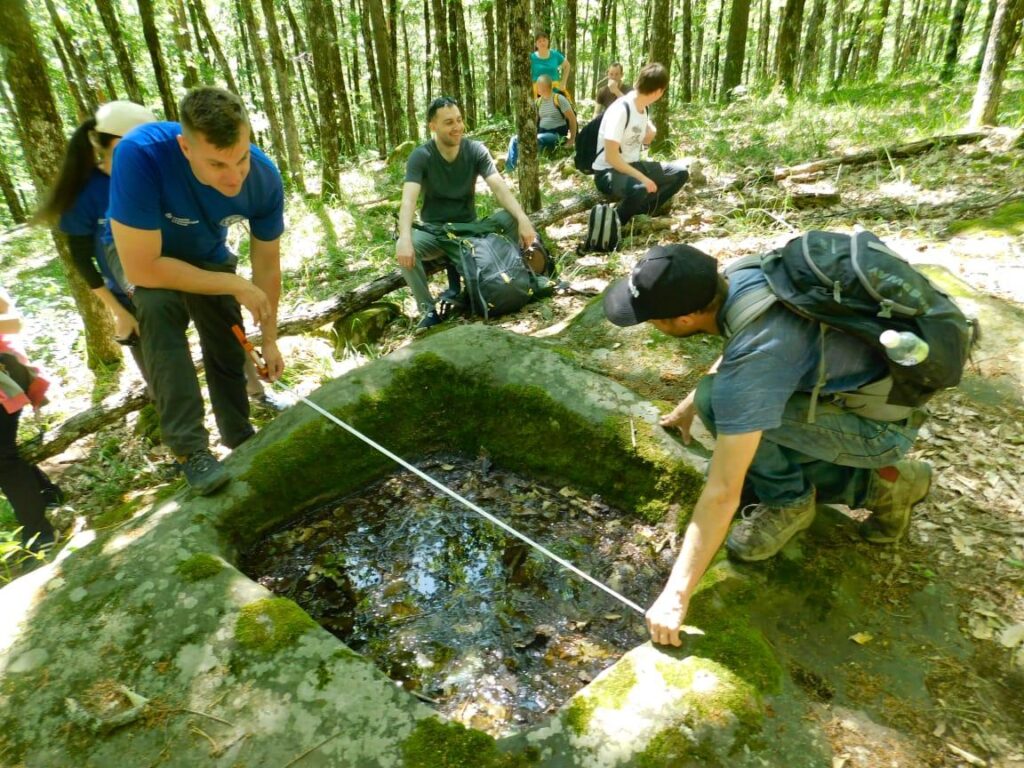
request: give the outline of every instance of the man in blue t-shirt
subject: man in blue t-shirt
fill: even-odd
[[[232,326],[242,324],[240,305],[244,305],[261,328],[269,381],[277,380],[284,366],[276,341],[276,316],[280,287],[280,237],[283,231],[283,184],[276,166],[250,140],[251,132],[245,106],[235,94],[207,86],[189,91],[180,104],[181,123],[154,123],[135,130],[117,146],[112,174],[109,212],[112,268],[119,262],[127,283],[133,285],[144,355],[147,359],[164,441],[177,455],[190,485],[198,494],[210,494],[228,482],[228,473],[209,451],[201,392],[185,334],[191,317],[200,338],[211,403],[223,444],[233,449],[252,436],[244,370],[245,352],[233,335]],[[227,228],[236,222],[249,222],[252,281],[235,274],[237,258],[226,245]]]
[[[648,628],[655,643],[680,645],[679,633],[694,589],[725,538],[744,491],[754,499],[728,536],[729,553],[744,562],[772,558],[794,535],[812,525],[818,502],[870,509],[873,515],[862,524],[862,534],[873,543],[895,542],[907,531],[912,506],[928,495],[932,468],[926,462],[903,460],[921,424],[920,413],[898,422],[870,419],[825,400],[812,402],[814,390],[826,395],[847,392],[885,377],[887,363],[859,339],[835,331],[822,346],[820,325],[777,303],[728,339],[722,355],[696,389],[660,422],[665,428],[678,428],[687,444],[693,419],[697,414],[716,438],[707,481],[695,506],[679,556],[663,592],[647,612]],[[766,282],[761,269],[737,270],[728,280],[720,275],[714,258],[686,245],[654,246],[625,279],[610,286],[603,299],[606,317],[620,327],[646,322],[670,336],[683,337],[701,333],[721,335],[730,306]],[[818,387],[823,369],[826,383]]]

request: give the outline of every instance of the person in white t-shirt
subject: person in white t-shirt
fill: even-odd
[[[653,140],[657,127],[648,119],[648,107],[664,95],[668,85],[668,71],[661,63],[650,63],[641,70],[633,90],[615,101],[603,114],[598,135],[598,153],[593,163],[595,182],[598,190],[618,201],[616,209],[621,224],[626,224],[634,215],[651,214],[671,199],[688,180],[688,171],[680,164],[640,160],[643,147]]]

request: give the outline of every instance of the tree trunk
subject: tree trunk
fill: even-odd
[[[312,54],[307,48],[295,15],[288,2],[284,2],[283,6],[288,23],[288,27],[292,35],[292,44],[294,68],[298,78],[302,95],[302,104],[308,126],[308,130],[315,138],[313,145],[318,147],[321,140],[318,112],[310,96],[305,71],[310,68],[310,79],[314,78],[312,71]]]
[[[402,141],[400,99],[398,91],[397,74],[392,68],[392,56],[390,34],[384,12],[382,0],[364,0],[369,10],[370,23],[372,30],[372,42],[375,49],[380,93],[379,105],[385,118],[387,141],[388,146],[395,147]],[[366,42],[368,56],[371,45],[369,38]]]
[[[852,27],[845,42],[839,59],[835,82],[837,86],[842,83],[847,73],[847,69],[850,63],[852,51],[857,44],[870,1],[871,0],[863,0],[862,6],[855,19]]]
[[[407,26],[406,14],[403,10],[401,18],[402,22],[402,30],[405,64],[406,92],[406,115],[409,131],[409,137],[413,142],[419,143],[418,120],[416,106],[409,42]]]
[[[1024,15],[1024,0],[999,0],[989,36],[982,68],[972,106],[969,122],[970,126],[995,125],[996,121],[1005,71],[1018,37],[1018,25]]]
[[[249,96],[252,104],[260,109],[262,105],[262,92],[258,89],[253,75],[254,69],[253,56],[249,42],[249,36],[240,0],[234,0],[234,4],[238,29],[238,33],[236,41],[236,50],[240,50],[242,63],[239,73],[244,77],[244,81],[248,86]],[[253,138],[254,143],[259,139]],[[239,58],[236,52],[236,59]]]
[[[5,202],[14,223],[19,224],[24,223],[27,219],[26,212],[11,175],[8,168],[6,158],[4,154],[0,152],[0,192],[2,192]]]
[[[682,101],[689,104],[693,98],[692,68],[693,48],[692,34],[693,20],[693,11],[692,0],[683,0],[682,45],[680,75],[682,90]]]
[[[183,84],[187,90],[196,87],[200,82],[198,70],[195,65],[195,58],[188,26],[188,16],[182,0],[171,0],[171,10],[174,21],[174,33],[177,52],[184,74]]]
[[[540,30],[544,30],[552,34],[551,4],[550,0],[534,0],[532,17],[535,23],[535,27],[530,30],[531,35]]]
[[[652,11],[653,23],[649,61],[664,64],[669,74],[671,83],[671,69],[673,54],[672,0],[654,0]],[[652,119],[658,129],[652,147],[652,151],[663,151],[669,147],[671,142],[670,111],[670,101],[666,94],[653,105]]]
[[[362,12],[360,16],[361,31],[364,43],[363,50],[366,59],[372,109],[375,116],[382,116],[382,95],[378,74],[379,70],[373,46],[373,37],[366,5],[371,0],[362,0]],[[379,158],[384,159],[387,155],[387,127],[385,119],[375,119],[374,124],[376,143]]]
[[[59,37],[53,36],[50,40],[61,63],[61,67],[68,89],[75,103],[77,116],[80,121],[93,113],[95,108],[91,109],[83,94],[83,90],[80,86],[74,73],[68,56]]]
[[[435,33],[433,37],[437,50],[437,59],[440,81],[441,95],[458,99],[455,81],[454,59],[449,48],[449,37],[446,24],[447,17],[443,0],[432,0],[432,8],[435,27]]]
[[[446,0],[445,6],[446,10],[446,26],[439,26],[439,31],[446,28],[448,39],[447,45],[453,68],[452,79],[454,86],[454,97],[462,106],[462,116],[468,122],[467,94],[463,91],[464,78],[459,66],[458,28],[456,0]]]
[[[487,110],[489,115],[493,116],[497,114],[495,101],[496,91],[496,64],[494,18],[494,2],[488,2],[483,5],[485,31],[487,82]]]
[[[963,36],[964,24],[969,0],[957,0],[954,10],[945,44],[945,49],[943,67],[940,77],[941,82],[948,82],[953,78],[958,61],[960,44]]]
[[[578,11],[578,0],[565,0],[566,17],[565,22],[565,48],[564,53],[571,66],[570,72],[565,83],[565,89],[571,93],[575,93],[577,65],[577,33]]]
[[[893,41],[893,51],[892,60],[889,73],[891,75],[898,71],[898,55],[901,45],[902,39],[904,8],[905,3],[904,0],[897,0],[898,4],[894,20],[894,28],[892,37]]]
[[[46,6],[52,24],[62,44],[75,75],[87,113],[94,113],[100,101],[99,93],[92,85],[88,73],[88,66],[85,58],[72,38],[64,22],[52,0],[46,0]]]
[[[477,99],[474,73],[468,45],[469,36],[467,32],[464,9],[461,0],[449,0],[456,24],[456,36],[459,60],[458,68],[462,75],[463,81],[462,91],[464,95],[465,111],[467,126],[471,130],[478,125]]]
[[[698,15],[699,21],[696,26],[697,30],[697,39],[694,47],[693,84],[692,88],[694,97],[699,99],[702,87],[703,77],[704,33],[707,9],[707,0],[697,0],[701,5],[701,11]]]
[[[47,70],[32,28],[26,0],[6,0],[5,22],[0,25],[0,59],[4,64],[4,73],[11,88],[15,109],[23,134],[23,146],[27,164],[40,198],[60,172],[66,145],[63,125],[47,75]],[[114,341],[114,329],[109,313],[103,305],[91,292],[74,267],[65,239],[54,235],[58,253],[70,291],[84,322],[87,359],[90,368],[119,362],[121,358],[119,347]]]
[[[318,103],[321,163],[321,199],[327,199],[337,195],[340,172],[337,131],[337,119],[334,92],[334,68],[329,40],[326,0],[303,0],[310,48],[313,59],[313,77]]]
[[[820,59],[820,52],[824,45],[824,38],[821,28],[827,9],[827,0],[814,0],[812,11],[808,24],[801,61],[799,81],[800,91],[816,90],[816,86]]]
[[[366,113],[364,96],[361,84],[362,80],[360,73],[358,39],[361,32],[355,28],[355,21],[359,16],[355,0],[350,0],[350,16],[341,15],[339,21],[343,18],[347,19],[348,40],[353,41],[348,61],[352,62],[348,81],[352,87],[353,122],[355,129],[355,133],[359,146],[364,146],[368,132],[365,120],[362,116]]]
[[[882,4],[877,18],[871,18],[870,36],[863,64],[858,67],[858,74],[861,79],[875,79],[877,72],[879,59],[884,39],[884,34],[891,4],[890,0],[882,0]]]
[[[341,154],[355,157],[358,150],[355,127],[360,122],[357,114],[353,114],[353,104],[359,104],[358,68],[346,82],[344,69],[346,60],[338,17],[343,17],[340,7],[336,17],[330,2],[326,7],[329,37],[328,44],[330,53],[335,91],[340,99],[338,103],[341,128],[339,141]],[[351,100],[348,91],[348,83],[356,83],[356,91]],[[353,63],[358,61],[356,46],[353,46],[352,57]],[[354,33],[345,39],[355,39]]]
[[[987,48],[987,43],[990,38],[991,30],[995,17],[998,4],[998,0],[989,0],[988,10],[984,27],[981,38],[982,42],[972,69],[974,75],[979,76],[982,70],[984,60]]]
[[[301,193],[305,193],[301,153],[298,128],[296,122],[290,81],[285,55],[277,24],[277,20],[273,0],[261,0],[273,68],[282,112],[284,143],[288,159],[288,172],[293,186]],[[264,87],[264,91],[269,91],[269,82]],[[249,14],[255,17],[250,7]]]
[[[601,77],[601,73],[605,71],[602,67],[602,60],[606,46],[611,0],[600,0],[600,15],[597,23],[593,53],[593,59],[592,80],[589,89],[591,93],[596,93]],[[514,28],[510,26],[510,34]]]
[[[726,48],[726,58],[723,70],[723,76],[720,99],[725,101],[730,90],[741,83],[749,23],[750,0],[733,0],[732,4]]]
[[[804,0],[787,0],[782,19],[776,50],[776,82],[782,85],[786,91],[792,91],[794,83],[802,23]]]
[[[770,76],[768,63],[770,46],[771,28],[772,21],[771,16],[771,0],[764,0],[762,10],[762,16],[760,21],[757,48],[757,65],[758,79],[762,82],[767,82]]]
[[[846,0],[836,0],[833,10],[832,21],[832,32],[829,45],[828,74],[827,80],[830,87],[834,88],[837,84],[836,76],[838,59],[842,34],[842,24],[846,10]]]
[[[202,0],[190,0],[191,5],[202,27],[207,42],[214,53],[215,58],[224,76],[228,91],[241,95],[223,50],[206,13]]]
[[[432,38],[431,29],[430,6],[430,0],[423,0],[424,41],[425,51],[424,57],[425,61],[425,86],[424,103],[428,104],[434,99],[433,77],[434,65],[431,42]]]
[[[528,21],[529,0],[516,0],[509,4],[509,32],[512,94],[519,144],[518,178],[519,182],[519,200],[527,214],[540,208],[541,203],[538,168],[538,151],[535,104],[530,73],[530,54],[533,49],[533,34]]]
[[[101,19],[106,30],[108,39],[112,44],[120,73],[129,99],[141,104],[145,104],[145,93],[137,78],[131,62],[131,58],[124,41],[125,37],[122,32],[111,0],[95,0]]]
[[[273,87],[272,77],[267,62],[267,56],[260,35],[258,23],[251,0],[239,0],[240,5],[254,58],[265,110],[269,121],[275,159],[284,178],[292,181],[287,146],[284,136],[284,132]],[[283,101],[284,95],[278,94]]]
[[[719,0],[719,4],[716,27],[714,46],[709,65],[710,76],[706,82],[706,91],[709,99],[714,99],[718,91],[719,72],[721,47],[722,41],[722,33],[724,18],[725,0]]]
[[[171,86],[169,74],[164,58],[154,16],[153,0],[137,0],[138,7],[143,29],[143,33],[151,60],[166,119],[172,121],[178,121],[177,101]]]

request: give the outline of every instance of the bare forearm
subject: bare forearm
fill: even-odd
[[[618,172],[629,176],[637,180],[642,182],[645,177],[642,173],[627,163],[622,156],[619,145],[609,146],[606,142],[606,148],[605,152],[609,165]]]
[[[735,504],[722,497],[712,497],[705,491],[701,496],[694,510],[693,516],[686,530],[681,550],[664,590],[675,592],[683,602],[688,601],[700,580],[726,537],[730,523],[735,512]]]
[[[258,267],[254,262],[253,271],[253,283],[266,294],[271,306],[271,321],[262,323],[261,329],[264,343],[277,341],[277,316],[281,287],[281,274],[280,267],[266,266]]]
[[[15,334],[21,331],[22,325],[20,317],[13,314],[0,314],[0,334]]]
[[[146,266],[129,267],[129,260],[125,259],[124,264],[127,279],[135,285],[151,288],[160,288],[204,295],[235,295],[243,278],[231,273],[203,270],[184,261],[169,257],[161,256],[151,260],[138,260]]]
[[[514,217],[517,221],[522,222],[525,218],[528,222],[528,218],[517,200],[508,187],[503,185],[492,190],[499,204]]]

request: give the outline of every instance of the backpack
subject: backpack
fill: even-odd
[[[470,309],[476,314],[488,319],[513,312],[533,300],[547,294],[552,287],[546,277],[535,274],[526,264],[518,246],[499,234],[488,234],[481,237],[465,237],[460,240],[460,250],[456,265],[466,284],[465,292]]]
[[[829,327],[859,338],[881,354],[888,363],[889,376],[855,392],[838,394],[834,399],[842,407],[859,410],[864,417],[892,421],[908,418],[913,408],[923,405],[936,391],[957,385],[978,335],[977,321],[968,320],[950,297],[933,285],[927,278],[868,231],[851,235],[822,231],[811,231],[766,254],[742,259],[725,269],[726,276],[745,268],[761,268],[769,285],[743,295],[727,308],[722,330],[727,340],[778,301],[798,314],[820,322],[822,345]],[[916,365],[904,366],[890,360],[879,338],[885,330],[910,331],[929,344],[928,356]],[[825,383],[824,354],[812,403]]]
[[[595,173],[593,163],[604,150],[603,146],[599,148],[598,141],[601,122],[603,118],[603,114],[592,120],[578,132],[575,143],[574,162],[575,167],[584,174],[591,175]],[[627,127],[631,116],[629,105],[625,104],[627,116],[626,121]]]
[[[586,238],[580,247],[581,252],[589,251],[608,252],[616,250],[621,240],[621,227],[617,213],[612,205],[605,203],[599,203],[592,208],[589,215],[588,226]]]

